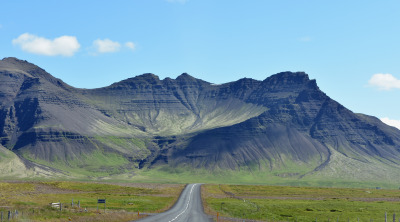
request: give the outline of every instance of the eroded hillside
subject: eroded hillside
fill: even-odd
[[[273,75],[261,81],[246,78],[220,85],[212,84],[184,73],[175,79],[168,78],[161,80],[155,74],[145,74],[121,81],[104,88],[92,89],[77,89],[52,76],[43,69],[28,62],[12,58],[0,60],[0,138],[2,153],[9,153],[0,160],[4,167],[6,160],[24,168],[27,163],[34,163],[62,174],[72,176],[100,176],[122,174],[134,175],[145,169],[202,169],[208,172],[231,171],[266,172],[265,177],[288,177],[296,179],[313,178],[344,178],[359,180],[386,179],[400,176],[400,131],[384,124],[377,118],[352,112],[333,100],[319,89],[315,80],[310,80],[307,74],[300,72],[284,72]],[[349,177],[357,168],[359,173]],[[11,157],[10,152],[19,155]]]

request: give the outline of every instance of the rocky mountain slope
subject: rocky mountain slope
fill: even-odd
[[[6,58],[0,61],[0,144],[17,155],[25,164],[34,163],[37,169],[64,175],[108,175],[133,172],[137,173],[144,169],[180,168],[189,169],[204,169],[209,172],[226,171],[256,171],[279,177],[304,178],[344,178],[360,180],[375,180],[393,178],[400,174],[400,131],[384,124],[377,118],[352,112],[330,98],[318,88],[315,80],[310,80],[307,74],[300,72],[286,72],[275,74],[262,81],[244,79],[220,85],[215,85],[195,78],[185,73],[174,79],[168,78],[161,80],[154,74],[145,74],[98,89],[77,89],[52,76],[44,70],[28,62],[12,58]]]

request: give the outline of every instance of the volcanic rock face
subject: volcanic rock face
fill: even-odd
[[[98,89],[77,89],[53,77],[44,70],[30,63],[13,58],[4,58],[0,63],[0,144],[13,151],[26,161],[45,163],[54,166],[58,164],[71,167],[86,168],[91,171],[116,172],[109,169],[117,166],[119,170],[169,165],[175,167],[204,168],[210,170],[240,170],[245,168],[269,171],[286,168],[290,165],[306,166],[307,171],[292,174],[302,176],[317,172],[328,172],[342,166],[332,165],[340,160],[342,164],[376,164],[398,171],[400,164],[400,131],[384,124],[374,117],[354,113],[330,98],[318,88],[315,80],[310,80],[307,74],[300,72],[282,72],[261,81],[246,78],[217,86],[195,78],[185,73],[174,79],[167,78],[161,81],[155,74],[145,74]],[[104,163],[92,164],[97,158],[103,159]],[[112,165],[118,159],[118,165]]]

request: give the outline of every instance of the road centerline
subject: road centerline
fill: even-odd
[[[209,222],[213,221],[210,216],[204,213],[201,197],[201,189],[202,184],[198,183],[194,184],[188,184],[184,189],[181,194],[179,198],[172,208],[164,212],[144,218],[137,220],[143,222],[158,222],[162,221],[167,222]]]
[[[185,209],[179,214],[174,218],[171,220],[167,222],[171,222],[175,220],[184,213],[185,213],[189,206],[191,200],[192,194],[194,187],[198,184],[194,184],[191,189],[189,194],[189,198]]]

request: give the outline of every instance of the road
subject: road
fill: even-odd
[[[200,190],[201,184],[190,184],[184,189],[175,205],[167,211],[162,213],[147,217],[137,221],[144,222],[209,222],[213,220],[203,212],[203,208],[201,198]]]

